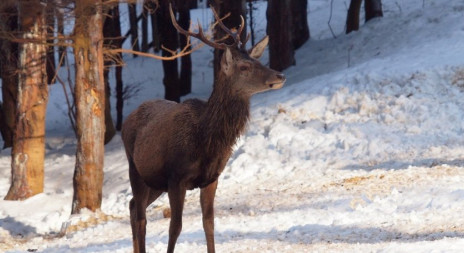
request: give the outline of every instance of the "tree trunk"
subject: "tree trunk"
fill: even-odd
[[[251,43],[253,47],[255,44],[254,26],[254,22],[253,13],[254,13],[253,6],[253,0],[248,0],[248,5],[250,20],[249,18],[249,23],[251,38]]]
[[[158,6],[157,6],[155,2],[151,1],[149,1],[150,15],[152,27],[152,45],[153,47],[155,52],[159,52],[161,50],[160,39],[159,29],[157,12],[156,10]]]
[[[152,0],[145,0],[143,1],[142,16],[142,39],[142,43],[141,41],[142,47],[142,51],[144,52],[148,52],[149,47],[148,44],[148,23],[149,11],[148,13],[149,7],[149,2]]]
[[[291,0],[292,23],[291,27],[292,29],[292,33],[293,45],[295,50],[299,48],[310,38],[310,34],[308,25],[307,16],[307,8],[308,0]]]
[[[18,90],[17,113],[12,152],[12,179],[11,186],[4,200],[23,200],[39,193],[43,192],[44,182],[45,131],[45,122],[46,108],[48,100],[48,91],[46,71],[46,48],[45,44],[46,32],[44,28],[45,20],[45,10],[39,0],[19,1],[19,17],[20,29],[23,39],[33,39],[41,42],[28,42],[20,44],[19,49],[19,75]]]
[[[111,104],[110,100],[111,96],[111,89],[109,79],[109,71],[110,70],[105,67],[104,73],[105,93],[105,100],[104,104],[105,108],[105,130],[104,143],[105,145],[110,142],[115,135],[116,133],[116,129],[113,122],[111,112]],[[110,62],[108,65],[111,64]]]
[[[13,147],[13,133],[15,128],[18,79],[17,69],[18,61],[17,63],[18,55],[18,44],[12,42],[8,40],[2,40],[0,48],[0,61],[2,85],[2,95],[3,105],[2,116],[3,120],[1,128],[4,144],[3,148]],[[18,11],[15,5],[5,6],[0,10],[1,13],[8,13],[11,15],[0,15],[0,30],[7,32],[12,32],[18,30]]]
[[[56,35],[54,34],[55,20],[55,9],[53,5],[54,4],[47,4],[46,11],[46,16],[47,38],[48,36],[47,42],[48,46],[47,47],[47,60],[46,64],[47,80],[47,84],[51,84],[54,83],[55,73],[56,67],[55,58],[55,54],[54,39],[50,39],[48,38],[52,38]]]
[[[267,21],[267,33],[269,37],[270,68],[281,71],[295,64],[294,51],[291,24],[292,20],[291,15],[291,0],[268,0],[268,5],[266,13]]]
[[[192,64],[191,55],[189,54],[182,57],[181,58],[180,81],[180,94],[181,96],[189,94],[191,92],[192,80]],[[179,7],[179,24],[183,29],[188,30],[190,25],[190,10],[189,1],[183,1]],[[187,44],[187,38],[183,35],[179,37],[180,44],[180,48],[184,48]]]
[[[378,17],[383,17],[383,14],[381,0],[365,0],[365,22],[367,22],[372,19]]]
[[[238,28],[241,23],[240,15],[246,20],[246,1],[244,0],[225,1],[221,0],[215,0],[211,2],[220,17],[222,17],[229,13],[231,15],[223,21],[224,25],[229,28]],[[216,77],[220,69],[220,62],[223,52],[223,50],[214,49],[214,76]],[[217,39],[223,38],[226,34],[220,27],[221,26],[216,26],[214,32],[214,38]],[[243,43],[246,39],[247,30],[246,32],[246,23],[243,25],[245,26],[241,35],[241,40]],[[232,39],[229,39],[224,41],[228,44],[233,43]]]
[[[128,4],[129,13],[130,31],[131,37],[131,41],[132,49],[136,51],[140,51],[140,49],[138,39],[138,30],[137,19],[136,4]],[[138,56],[135,53],[133,56],[134,58]]]
[[[123,96],[124,94],[123,90],[122,71],[122,66],[118,65],[115,70],[116,80],[116,109],[117,113],[116,124],[116,130],[121,131],[122,127],[123,117],[123,112],[124,100]],[[122,55],[120,55],[120,56],[122,60]]]
[[[104,134],[105,130],[104,119],[104,111],[105,89],[103,74],[103,46],[102,23],[102,1],[86,0],[76,0],[75,9],[76,20],[74,30],[74,52],[76,73],[75,84],[76,114],[77,138],[76,165],[73,180],[74,194],[73,198],[72,213],[79,213],[84,207],[93,211],[100,208],[102,199],[103,171],[104,147]]]
[[[123,117],[123,107],[124,103],[123,94],[122,66],[122,64],[116,64],[115,70],[116,86],[116,109],[117,113],[116,124],[116,130],[120,131],[122,127]],[[114,24],[113,22],[114,27],[115,37],[117,38],[121,38],[121,28],[120,17],[119,6],[114,7],[114,17],[118,16],[114,20]],[[122,48],[122,38],[115,41],[118,48]],[[117,59],[122,63],[123,59],[122,53],[118,53]]]
[[[119,12],[119,7],[120,6],[116,5],[108,10],[104,23],[103,29],[104,43],[104,47],[113,48],[120,48],[120,39],[121,35],[120,31]],[[109,79],[109,74],[110,68],[112,64],[119,65],[123,62],[116,62],[113,60],[107,60],[103,63],[105,64],[104,70],[105,90],[105,128],[106,126],[104,144],[109,143],[116,133],[116,129],[112,118],[110,98],[111,98],[111,89]],[[119,54],[113,57],[118,57],[121,55]],[[123,61],[120,57],[118,61]]]
[[[56,11],[55,13],[57,25],[57,31],[59,35],[64,35],[64,19],[63,15],[60,11]],[[58,51],[59,57],[58,57],[60,65],[63,66],[65,65],[65,59],[64,55],[66,54],[66,47],[61,45],[58,46]]]
[[[169,4],[167,0],[160,2],[159,14],[161,21],[160,23],[165,24],[160,27],[160,31],[161,39],[160,41],[163,46],[170,50],[177,50],[178,46],[178,33],[172,24],[170,17],[169,10]],[[177,59],[170,61],[164,61],[162,62],[164,74],[163,82],[165,87],[165,99],[180,102],[180,89],[178,73],[178,64]],[[162,55],[165,56],[172,55],[167,51],[162,49]]]
[[[350,33],[350,32],[359,30],[360,11],[362,0],[351,0],[347,15],[346,28],[346,34]]]

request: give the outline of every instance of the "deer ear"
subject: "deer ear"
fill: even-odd
[[[229,76],[232,74],[233,70],[233,58],[232,53],[229,48],[226,48],[221,61],[221,67],[223,72],[228,76]]]
[[[255,59],[259,59],[262,55],[269,41],[269,37],[267,36],[265,36],[262,40],[257,43],[250,51],[249,53],[250,57],[254,58]]]

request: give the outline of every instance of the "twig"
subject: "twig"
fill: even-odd
[[[156,59],[161,60],[173,60],[186,55],[190,54],[195,51],[201,48],[204,44],[202,43],[197,45],[190,50],[187,50],[188,47],[186,47],[177,53],[175,51],[169,50],[169,52],[173,55],[169,56],[161,56],[149,53],[146,53],[129,49],[118,48],[114,49],[106,49],[107,53],[113,54],[120,53],[134,54],[142,56]],[[163,45],[163,49],[167,51],[164,47]]]
[[[398,8],[400,12],[401,15],[402,13],[402,9],[399,3],[397,2],[395,2],[395,3]]]
[[[348,68],[350,68],[351,64],[351,57],[350,57],[352,49],[353,49],[354,45],[353,44],[349,46],[348,51]]]
[[[328,23],[328,25],[334,39],[336,38],[336,35],[334,33],[330,23],[332,18],[333,10],[333,0],[331,0],[330,7],[330,13]]]

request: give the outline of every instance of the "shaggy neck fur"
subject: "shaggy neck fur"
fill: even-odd
[[[250,95],[237,92],[233,90],[233,82],[230,80],[219,80],[216,85],[207,103],[207,109],[202,116],[200,121],[201,129],[205,134],[203,140],[205,141],[204,145],[205,151],[211,154],[226,154],[226,152],[230,153],[237,139],[244,130],[249,117]]]

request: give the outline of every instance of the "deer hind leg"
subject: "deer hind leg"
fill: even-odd
[[[162,191],[154,191],[148,187],[137,172],[134,165],[132,161],[129,161],[129,172],[133,196],[131,200],[129,205],[130,211],[130,216],[133,240],[133,245],[134,253],[145,253],[146,251],[145,247],[146,225],[146,208],[155,200],[161,195]]]
[[[200,200],[202,211],[203,226],[206,238],[207,244],[207,253],[215,253],[214,230],[214,200],[218,182],[217,180],[201,190],[200,195]]]
[[[175,245],[178,237],[182,229],[182,215],[185,197],[186,189],[182,187],[177,184],[169,183],[168,191],[168,195],[171,209],[171,218],[169,230],[169,237],[168,248],[167,252],[170,253],[174,252]]]

